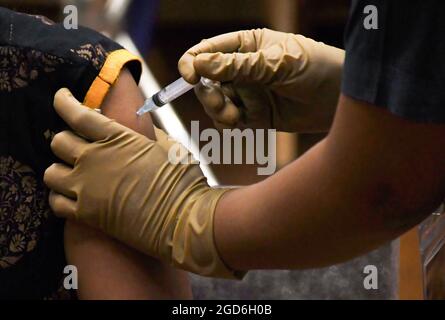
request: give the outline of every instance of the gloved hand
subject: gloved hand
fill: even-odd
[[[185,80],[196,84],[201,76],[222,82],[222,88],[209,88],[201,85],[195,86],[195,91],[203,106],[218,128],[232,127],[273,128],[281,131],[300,132],[320,132],[327,131],[331,124],[340,92],[341,77],[345,51],[299,35],[274,31],[267,29],[257,29],[228,33],[205,40],[188,50],[178,62],[179,71]],[[223,93],[230,98],[225,100]]]
[[[164,132],[158,129],[156,142],[80,104],[67,89],[62,89],[57,92],[54,103],[56,111],[75,132],[66,131],[56,134],[50,146],[55,154],[68,164],[54,164],[45,171],[44,182],[52,189],[49,200],[53,211],[60,216],[74,219],[100,229],[132,247],[175,266],[201,275],[230,278],[234,277],[234,272],[227,267],[220,258],[215,245],[213,233],[213,217],[218,200],[229,189],[213,189],[209,187],[199,167],[196,162],[190,163],[192,157],[186,149],[174,141],[170,141]],[[184,160],[189,160],[188,164],[181,164]],[[168,160],[176,160],[175,165]]]

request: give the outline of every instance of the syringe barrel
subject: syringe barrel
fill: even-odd
[[[158,101],[163,105],[172,101],[178,97],[182,95],[193,88],[195,85],[191,84],[187,82],[181,77],[172,83],[168,85],[156,94],[156,98],[153,99],[157,99],[156,103],[156,105]]]
[[[150,112],[159,108],[166,104],[171,102],[183,94],[192,89],[195,85],[187,83],[183,78],[179,78],[179,79],[172,83],[167,86],[146,100],[143,106],[136,112],[138,116],[140,116],[147,112]],[[215,86],[219,87],[221,83],[202,77],[200,81],[202,85],[209,88]]]

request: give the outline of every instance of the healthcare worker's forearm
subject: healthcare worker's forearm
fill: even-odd
[[[437,168],[445,162],[445,149],[438,146],[445,144],[445,126],[415,124],[402,120],[376,107],[342,97],[332,131],[329,136],[299,159],[263,182],[227,193],[219,202],[215,217],[215,233],[216,245],[222,258],[229,267],[238,270],[244,270],[268,268],[299,268],[320,267],[344,261],[369,251],[396,237],[413,226],[434,210],[445,194],[445,176],[438,174]]]
[[[358,242],[357,238],[363,235],[378,232],[367,225],[358,228],[359,220],[367,219],[364,211],[357,208],[358,204],[352,197],[344,198],[332,189],[341,190],[341,181],[334,181],[327,171],[326,141],[323,141],[297,161],[263,182],[231,192],[221,199],[215,217],[215,231],[216,243],[223,260],[232,268],[237,270],[289,268],[309,268],[330,265],[353,257],[360,253],[368,251],[376,245],[371,238]]]
[[[225,195],[220,201],[215,214],[215,234],[216,244],[223,259],[232,269],[239,270],[290,268],[288,269],[317,267],[332,264],[355,256],[358,250],[363,252],[372,248],[366,242],[348,241],[349,236],[353,238],[369,231],[358,231],[356,218],[363,219],[362,213],[347,217],[355,204],[353,199],[337,199],[326,190],[330,177],[323,176],[325,140],[311,150],[302,158],[263,182],[233,191]],[[350,207],[347,211],[343,209],[346,205]],[[353,248],[358,244],[361,248]]]

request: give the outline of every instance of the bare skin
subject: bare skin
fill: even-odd
[[[86,226],[72,221],[67,221],[65,228],[65,246],[68,263],[74,265],[78,268],[79,283],[78,298],[83,299],[191,299],[192,295],[187,273],[172,268],[150,257],[145,256],[102,233]],[[138,118],[135,113],[138,107],[143,103],[144,99],[129,71],[124,70],[116,83],[108,94],[102,106],[102,113],[128,127],[152,139],[156,138],[150,116]]]
[[[269,178],[259,183],[227,193],[218,204],[215,220],[215,238],[220,253],[224,261],[235,270],[266,269],[292,269],[321,267],[341,262],[367,252],[397,237],[418,223],[435,209],[445,197],[445,125],[419,124],[404,120],[380,108],[342,96],[340,100],[333,126],[327,138],[314,147],[303,156]]]

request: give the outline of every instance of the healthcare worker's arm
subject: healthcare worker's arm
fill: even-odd
[[[265,181],[226,194],[219,203],[215,217],[215,231],[216,243],[223,260],[232,268],[242,270],[261,268],[304,268],[325,266],[343,261],[371,250],[396,237],[418,223],[435,209],[445,197],[445,125],[419,124],[401,119],[380,108],[342,96],[340,100],[336,117],[330,135],[304,155]]]
[[[47,169],[44,180],[53,191],[49,201],[55,213],[78,220],[100,229],[140,251],[187,270],[210,276],[228,277],[239,276],[234,270],[243,270],[267,268],[299,268],[323,266],[345,260],[366,252],[396,237],[417,223],[437,206],[445,193],[445,148],[445,125],[418,124],[398,118],[379,108],[343,97],[340,101],[335,121],[328,137],[305,155],[263,182],[236,190],[212,189],[206,183],[197,164],[181,164],[180,160],[189,156],[183,149],[175,159],[171,150],[179,151],[179,147],[158,129],[156,142],[114,122],[81,105],[65,90],[59,90],[55,99],[56,110],[78,135],[66,131],[56,135],[52,144],[53,151],[69,165],[56,164]],[[113,166],[100,166],[108,160]]]
[[[68,220],[65,225],[65,250],[68,263],[77,266],[79,286],[77,293],[78,299],[184,299],[191,298],[191,290],[186,273],[176,270],[153,258],[146,256],[131,248],[113,239],[99,230],[87,226],[83,224]],[[101,108],[103,114],[136,131],[149,137],[155,137],[150,117],[136,118],[135,111],[144,99],[132,75],[127,69],[123,69],[118,79],[107,94]]]
[[[429,3],[419,3],[402,11],[395,3],[379,2],[380,20],[387,24],[378,31],[365,30],[362,23],[365,1],[355,1],[347,39],[349,63],[346,73],[346,90],[363,101],[377,101],[378,106],[342,97],[334,125],[328,137],[304,156],[265,181],[227,194],[219,203],[215,219],[216,242],[224,260],[234,269],[248,269],[254,267],[277,267],[280,262],[289,267],[321,266],[341,261],[367,251],[395,237],[429,213],[445,197],[443,163],[444,125],[415,124],[440,122],[441,77],[440,50],[443,38],[437,31],[442,20],[430,20],[437,10]],[[253,126],[260,118],[262,127],[291,128],[295,131],[306,132],[318,124],[330,125],[326,111],[334,99],[343,61],[339,50],[300,36],[262,29],[231,33],[205,40],[188,50],[178,62],[180,73],[191,82],[200,75],[224,82],[222,90],[197,87],[196,92],[205,109],[216,125],[222,124],[226,127],[243,127],[245,122]],[[406,16],[422,11],[422,19],[410,26],[411,32],[405,31]],[[234,99],[230,102],[222,97],[222,92]],[[413,38],[414,30],[426,36]],[[386,16],[397,11],[397,19]],[[406,122],[400,116],[412,119]]]

